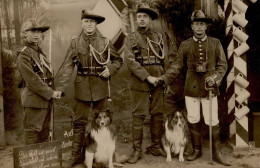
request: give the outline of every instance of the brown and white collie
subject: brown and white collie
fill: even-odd
[[[164,149],[167,155],[166,161],[172,161],[171,155],[172,153],[175,155],[179,154],[179,161],[182,162],[184,161],[184,156],[183,158],[184,153],[184,149],[189,139],[189,135],[187,123],[182,113],[178,111],[176,111],[167,117],[167,119],[165,123],[165,133],[162,137],[162,141]]]
[[[92,168],[94,162],[100,166],[101,165],[105,167],[113,168],[113,156],[115,149],[116,138],[115,137],[114,127],[112,124],[112,117],[110,112],[97,112],[99,113],[94,113],[94,115],[90,132],[86,138],[85,143],[86,148],[85,149],[85,164],[88,168]]]

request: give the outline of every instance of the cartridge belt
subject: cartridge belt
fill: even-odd
[[[163,59],[161,59],[155,56],[138,56],[137,58],[136,56],[136,61],[140,63],[142,66],[151,65],[163,65]]]
[[[77,73],[78,75],[87,76],[99,76],[101,72],[103,72],[105,69],[105,67],[96,67],[92,66],[94,67],[85,67],[79,68]]]

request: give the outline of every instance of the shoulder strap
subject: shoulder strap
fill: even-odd
[[[18,57],[20,53],[25,51],[26,48],[27,50],[27,46],[23,46],[23,48],[22,49],[17,51],[16,56],[17,57]]]

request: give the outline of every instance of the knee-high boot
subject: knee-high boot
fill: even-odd
[[[25,131],[25,145],[28,145],[38,143],[38,132],[36,131]]]
[[[212,152],[213,150],[213,159],[221,164],[226,166],[230,166],[231,164],[222,156],[221,151],[220,143],[219,134],[219,126],[217,125],[218,126],[214,126],[212,127],[213,145]]]
[[[72,158],[73,164],[75,164],[83,162],[84,156],[83,158],[82,150],[84,142],[85,132],[85,128],[86,124],[81,122],[74,122],[74,133],[73,137],[72,152]]]
[[[142,156],[142,148],[143,132],[143,128],[144,118],[135,116],[133,116],[132,130],[133,144],[133,149],[134,149],[133,153],[129,159],[128,162],[132,164],[137,162]]]
[[[147,153],[156,156],[166,156],[166,154],[163,149],[162,147],[161,136],[162,136],[164,132],[163,123],[163,115],[164,114],[160,113],[151,116],[150,128],[151,138],[151,146],[147,148]]]
[[[191,142],[192,140],[193,149],[193,153],[187,157],[187,160],[192,161],[200,157],[201,157],[202,153],[201,141],[201,137],[199,131],[199,124],[197,123],[193,124],[190,124]]]

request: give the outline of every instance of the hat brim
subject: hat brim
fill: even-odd
[[[136,13],[143,12],[143,13],[147,13],[151,18],[153,20],[158,18],[159,14],[157,10],[149,8],[143,8],[141,7],[137,9]]]
[[[212,23],[213,22],[212,18],[204,17],[206,18],[195,18],[191,21],[193,22],[198,21],[208,23]]]
[[[90,14],[92,15],[88,14],[83,14],[85,15],[81,17],[81,21],[83,19],[92,19],[96,21],[98,25],[99,24],[101,23],[106,19],[104,17],[97,15]]]
[[[41,27],[33,27],[29,29],[25,30],[27,31],[32,30],[38,30],[42,32],[42,33],[47,31],[47,29],[48,31],[50,27],[48,26],[45,26]]]

